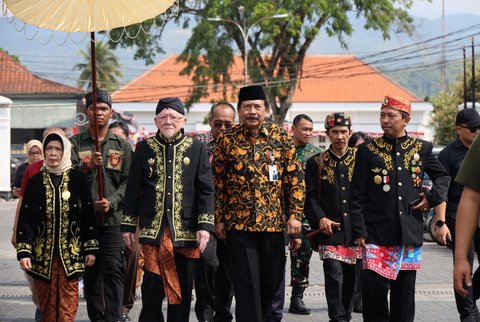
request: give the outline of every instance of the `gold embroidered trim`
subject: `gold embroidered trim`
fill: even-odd
[[[175,240],[189,241],[196,240],[196,234],[183,225],[182,220],[183,183],[183,161],[185,152],[193,143],[193,139],[189,137],[185,137],[174,149],[173,163],[173,189],[172,196],[173,202],[172,213],[173,227],[175,238]]]
[[[409,138],[403,142],[401,142],[401,147],[403,150],[407,150],[409,146],[413,145],[414,143],[418,142],[418,141],[412,138]]]
[[[31,253],[32,251],[32,246],[31,244],[22,242],[17,244],[17,251],[20,252],[26,252]]]
[[[348,181],[351,182],[353,177],[353,174],[355,163],[356,150],[351,148],[350,147],[348,153],[347,157],[343,160],[344,164],[348,167]]]
[[[423,143],[420,141],[413,139],[411,139],[409,144],[404,147],[402,143],[402,149],[406,150],[407,148],[415,143],[415,146],[408,151],[404,153],[404,165],[407,170],[409,170],[411,162],[415,154],[416,154],[421,150]]]
[[[80,246],[79,240],[75,240],[75,236],[69,242],[67,238],[70,225],[71,234],[80,234],[80,228],[75,229],[76,223],[75,221],[70,222],[68,215],[70,211],[69,198],[63,198],[64,192],[68,192],[69,176],[67,171],[62,175],[62,180],[59,186],[59,192],[58,196],[59,200],[59,214],[60,212],[59,221],[60,219],[59,226],[60,230],[59,237],[59,245],[61,257],[63,261],[68,274],[71,270],[75,270],[77,268],[72,267],[72,258],[76,260],[80,260],[80,253],[79,248],[75,249]]]
[[[325,180],[330,184],[334,184],[335,174],[334,168],[335,170],[337,163],[332,157],[331,159],[330,153],[325,153],[324,156],[324,169],[326,173],[326,178],[323,180]]]
[[[336,160],[332,158],[330,152],[324,154],[324,163],[325,165],[323,169],[327,175],[322,176],[322,180],[326,180],[329,184],[333,185],[335,180],[335,170],[338,164]],[[351,182],[353,176],[353,172],[355,163],[355,149],[350,149],[346,151],[347,155],[342,161],[348,168],[348,180]],[[319,162],[319,156],[318,158],[317,163]]]
[[[393,170],[393,167],[392,156],[382,151],[379,150],[381,149],[385,149],[389,152],[393,151],[392,150],[392,145],[387,143],[381,138],[377,138],[367,144],[367,148],[373,153],[380,156],[383,159],[385,164],[385,168],[389,171]]]
[[[42,228],[38,228],[36,238],[33,242],[33,247],[34,251],[33,255],[35,260],[33,263],[33,270],[39,275],[49,279],[51,274],[50,269],[50,265],[47,264],[52,262],[55,239],[54,231],[56,218],[55,217],[55,189],[48,173],[47,170],[43,170],[43,184],[46,191],[46,199],[45,220],[42,224]],[[43,265],[36,264],[35,262],[44,263]]]
[[[388,151],[389,152],[391,152],[393,149],[393,145],[388,143],[383,140],[383,138],[378,138],[374,140],[378,146],[379,147]]]
[[[201,223],[213,224],[214,222],[214,215],[211,213],[203,213],[198,215],[198,221],[199,225]]]
[[[139,219],[135,216],[130,215],[126,213],[123,213],[122,216],[122,225],[136,226],[137,224],[137,219]]]
[[[151,238],[156,239],[158,236],[162,219],[164,212],[165,193],[164,189],[166,185],[165,148],[162,144],[159,143],[155,137],[147,138],[147,143],[154,152],[156,160],[156,165],[154,168],[157,174],[157,183],[155,188],[155,192],[156,198],[154,210],[154,217],[151,224],[151,228],[141,227],[140,237],[145,238]]]
[[[99,249],[99,244],[98,240],[94,239],[90,240],[88,240],[84,242],[83,247],[84,251],[97,250]]]

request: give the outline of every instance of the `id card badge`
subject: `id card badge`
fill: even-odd
[[[269,181],[278,181],[278,173],[277,166],[275,165],[269,165]]]

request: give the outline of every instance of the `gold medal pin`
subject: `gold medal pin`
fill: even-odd
[[[62,199],[67,200],[70,198],[71,194],[69,191],[64,191],[62,194]]]

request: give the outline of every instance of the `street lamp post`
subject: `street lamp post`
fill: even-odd
[[[254,22],[247,28],[243,27],[237,22],[230,19],[222,18],[221,17],[207,18],[208,21],[233,23],[231,24],[235,25],[239,29],[243,38],[244,44],[244,85],[247,85],[248,73],[248,53],[247,48],[249,31],[256,25],[265,20],[270,19],[278,19],[287,18],[289,14],[276,14],[271,16],[267,16],[259,19]]]

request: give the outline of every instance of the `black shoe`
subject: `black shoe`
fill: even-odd
[[[128,315],[126,314],[128,313],[122,313],[121,317],[121,321],[124,322],[131,321]]]
[[[35,320],[36,322],[40,322],[42,318],[42,314],[39,308],[36,308],[35,315]]]
[[[307,308],[304,303],[301,297],[292,297],[291,300],[289,309],[289,313],[303,315],[309,315],[310,313],[310,309]]]
[[[358,313],[363,313],[363,306],[360,304],[356,305],[353,308],[353,312]]]
[[[480,297],[480,268],[477,268],[472,278],[472,286],[473,298],[474,300],[478,300]]]

